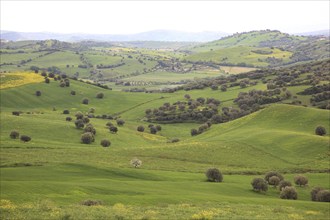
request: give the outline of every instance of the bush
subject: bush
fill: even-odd
[[[96,130],[93,126],[92,124],[87,124],[84,129],[84,132],[87,132],[85,133],[89,132],[93,134],[94,136],[96,134]]]
[[[63,114],[70,114],[70,111],[68,110],[63,110]]]
[[[214,182],[222,182],[223,180],[223,176],[221,172],[220,173],[219,169],[215,168],[209,168],[206,172],[205,174],[207,178],[207,181]]]
[[[144,132],[145,129],[144,126],[141,125],[137,127],[137,131],[142,132]]]
[[[94,136],[91,132],[87,132],[83,134],[82,134],[81,138],[81,142],[85,144],[89,144],[93,142],[94,142],[95,138],[94,140]]]
[[[103,139],[103,141],[102,139],[100,144],[104,147],[108,147],[112,144],[111,143],[108,139]]]
[[[77,129],[84,128],[85,125],[82,119],[78,119],[74,122]]]
[[[269,183],[269,179],[273,176],[277,176],[280,180],[281,181],[284,179],[282,175],[279,173],[275,171],[271,171],[265,174],[265,179],[267,182],[268,183]]]
[[[88,105],[89,103],[89,99],[85,98],[82,100],[82,104]]]
[[[173,138],[175,139],[171,139],[170,142],[171,143],[175,143],[180,141],[180,139],[178,138]]]
[[[136,168],[140,167],[142,165],[142,161],[136,158],[135,158],[130,161],[130,162],[133,167]]]
[[[76,95],[76,92],[75,91],[71,91],[70,94],[72,95]]]
[[[308,178],[304,176],[300,175],[296,176],[295,175],[294,180],[295,184],[301,186],[299,187],[304,186],[308,184]]]
[[[83,117],[82,119],[85,124],[89,123],[90,121],[91,120],[87,117]]]
[[[295,188],[291,186],[287,186],[283,188],[280,194],[280,198],[283,199],[289,199],[296,200],[297,198],[297,192]]]
[[[45,78],[45,83],[48,83],[46,84],[50,83],[50,79],[49,78]]]
[[[269,185],[271,185],[275,187],[278,185],[279,185],[280,180],[277,176],[273,176],[269,178]]]
[[[156,127],[152,126],[151,128],[150,126],[150,133],[152,134],[156,134],[157,132],[157,131]]]
[[[199,134],[198,130],[196,129],[191,129],[191,136],[195,136]]]
[[[76,118],[77,119],[83,119],[84,114],[80,112],[78,112],[75,114]]]
[[[13,130],[12,132],[11,130],[10,137],[10,138],[15,139],[19,138],[19,132],[15,130]]]
[[[291,182],[284,180],[283,180],[279,182],[279,189],[280,191],[287,186],[292,186]]]
[[[160,125],[156,125],[156,127],[154,127],[158,130],[156,131],[161,131],[161,129],[162,129]]]
[[[317,201],[324,202],[330,202],[330,191],[328,190],[321,190],[317,193],[316,198],[317,196]]]
[[[13,110],[12,115],[19,116],[20,114],[20,112],[18,111],[14,111]]]
[[[125,123],[126,122],[122,119],[117,119],[116,122],[118,126],[123,126]]]
[[[118,128],[114,126],[110,126],[109,129],[111,133],[117,133],[118,132]]]
[[[326,129],[322,126],[318,126],[315,130],[315,134],[318,135],[322,136],[326,134]]]
[[[106,126],[109,127],[113,126],[113,123],[109,121],[109,122],[106,123]]]
[[[319,191],[323,190],[323,188],[319,187],[314,187],[311,192],[311,200],[314,201],[318,201],[318,199],[317,195]]]
[[[72,118],[70,117],[66,117],[66,121],[72,121]]]
[[[263,180],[265,179],[259,178],[254,178],[251,183],[252,186],[254,191],[258,191],[259,192],[261,191],[266,192],[268,189],[268,185],[267,181]]]
[[[31,139],[32,138],[26,135],[21,135],[20,140],[24,142],[29,142]]]
[[[40,92],[39,90],[35,92],[36,97],[37,96],[41,96],[41,90]]]
[[[99,93],[97,93],[96,98],[102,99],[104,96],[105,95],[101,92]]]
[[[102,201],[96,200],[85,200],[81,202],[81,205],[90,206],[102,205],[104,203]]]

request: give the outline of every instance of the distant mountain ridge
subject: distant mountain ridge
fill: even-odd
[[[189,32],[166,30],[157,30],[132,34],[91,34],[75,33],[65,34],[45,32],[21,32],[9,31],[1,30],[1,39],[13,41],[30,40],[38,40],[57,39],[55,40],[74,42],[85,40],[106,41],[172,41],[195,42],[206,42],[216,40],[229,35],[229,33],[221,32],[213,32],[209,31],[199,32]]]

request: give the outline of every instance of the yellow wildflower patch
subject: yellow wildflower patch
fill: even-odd
[[[14,209],[16,208],[16,204],[15,206],[10,200],[1,199],[0,202],[0,208],[7,209]]]
[[[4,73],[0,74],[0,89],[4,89],[9,88],[16,87],[27,84],[34,83],[38,83],[44,81],[44,77],[38,74],[30,72],[18,72],[14,73]]]

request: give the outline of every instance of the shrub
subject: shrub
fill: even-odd
[[[142,165],[142,161],[136,158],[135,158],[130,161],[130,162],[133,167],[136,168],[140,167]]]
[[[70,117],[66,117],[66,121],[72,121],[72,118]]]
[[[318,126],[315,130],[315,134],[318,135],[322,136],[326,134],[326,129],[322,126]]]
[[[41,96],[41,90],[40,92],[39,90],[35,92],[36,97],[37,96]]]
[[[199,134],[198,130],[196,129],[191,129],[191,136],[195,136]]]
[[[125,123],[126,122],[122,119],[117,119],[116,121],[118,126],[123,126]]]
[[[84,129],[84,132],[87,132],[85,133],[89,132],[93,134],[94,136],[96,134],[96,130],[93,126],[92,124],[87,124]]]
[[[60,87],[64,88],[66,85],[67,84],[63,81],[61,81],[59,85],[60,85]]]
[[[283,180],[279,182],[279,189],[280,191],[287,186],[292,186],[291,182],[284,180]]]
[[[108,147],[112,144],[111,143],[108,139],[103,139],[103,141],[102,139],[100,144],[104,147]]]
[[[275,187],[278,185],[279,185],[280,180],[277,176],[273,176],[269,178],[269,185],[271,185]]]
[[[82,119],[84,115],[82,114],[84,113],[78,112],[75,114],[77,120],[78,119]]]
[[[144,126],[141,125],[137,127],[137,131],[142,132],[144,132],[145,129]]]
[[[157,132],[157,131],[156,127],[152,126],[151,128],[150,126],[150,133],[152,134],[156,134]]]
[[[263,180],[265,179],[259,178],[254,178],[251,183],[252,186],[254,191],[258,191],[259,192],[261,191],[266,192],[268,189],[268,185],[267,181]]]
[[[63,110],[63,114],[70,114],[70,111],[68,110]]]
[[[48,83],[46,84],[50,83],[50,79],[49,78],[45,78],[45,83]]]
[[[109,127],[113,126],[113,123],[109,121],[109,122],[106,123],[106,126]]]
[[[179,138],[175,138],[171,140],[170,139],[170,143],[175,143],[180,141],[180,139]]]
[[[31,139],[32,138],[26,135],[21,135],[20,140],[24,142],[29,142]]]
[[[82,104],[88,105],[89,103],[89,99],[85,98],[82,100]]]
[[[280,198],[283,199],[289,199],[296,200],[297,198],[297,192],[295,188],[291,186],[287,186],[283,188],[280,194]]]
[[[207,178],[207,181],[214,182],[222,182],[223,180],[223,176],[219,169],[215,168],[209,168],[206,172],[205,174]]]
[[[96,98],[102,99],[104,96],[105,95],[101,92],[99,93],[97,93]]]
[[[85,124],[84,126],[84,123],[82,119],[78,119],[74,122],[77,129],[84,128]]]
[[[10,137],[10,138],[15,139],[19,138],[19,132],[15,130],[13,130],[12,132],[11,130]]]
[[[87,117],[83,117],[82,119],[85,124],[89,123],[90,121],[91,120]]]
[[[87,132],[81,135],[81,142],[85,144],[89,144],[93,142],[94,142],[95,138],[94,140],[94,136],[91,132]]]
[[[76,95],[76,92],[75,91],[71,91],[70,94],[72,95]]]
[[[295,175],[294,180],[295,184],[301,186],[299,187],[304,186],[308,184],[308,178],[304,176],[300,175],[296,176]]]
[[[20,114],[20,112],[18,111],[14,111],[13,110],[12,115],[19,116]]]
[[[81,202],[81,205],[90,206],[94,206],[101,205],[104,203],[102,201],[96,200],[85,200]]]
[[[330,202],[330,191],[328,190],[321,190],[317,193],[316,198],[317,196],[317,201],[324,202]]]
[[[282,175],[279,173],[275,171],[271,171],[265,174],[265,179],[267,182],[268,183],[269,183],[269,179],[273,176],[277,176],[280,180],[280,181],[284,179]]]
[[[311,200],[314,201],[318,201],[318,199],[317,195],[319,191],[323,190],[323,188],[319,187],[314,187],[311,192]]]
[[[161,131],[162,129],[160,125],[156,125],[156,127],[154,127],[158,130],[156,131]]]
[[[110,128],[109,129],[111,133],[117,133],[118,132],[118,128],[114,126],[110,126]]]

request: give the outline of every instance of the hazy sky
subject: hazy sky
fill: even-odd
[[[123,34],[141,32],[160,29],[176,30],[197,32],[202,31],[221,31],[230,33],[254,30],[269,29],[274,29],[289,33],[303,32],[316,30],[329,29],[329,15],[330,1],[234,1],[17,1],[1,0],[1,30],[8,30],[28,32],[46,31],[51,32],[68,33]]]

